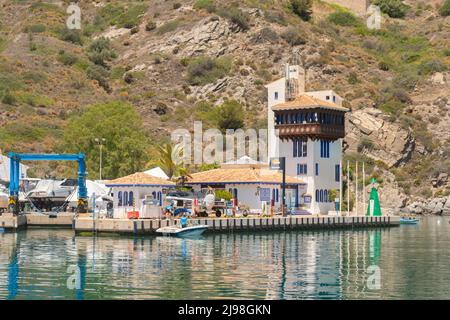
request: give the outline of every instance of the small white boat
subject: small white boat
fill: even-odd
[[[173,226],[163,227],[156,230],[156,232],[162,235],[168,236],[183,237],[187,237],[191,238],[200,236],[202,233],[208,229],[208,225],[195,225],[193,226],[189,226],[182,228],[179,226]]]

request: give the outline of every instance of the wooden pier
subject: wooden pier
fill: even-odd
[[[378,217],[356,216],[343,217],[329,216],[289,216],[287,217],[257,217],[223,218],[195,218],[188,220],[194,224],[201,224],[209,226],[208,232],[254,231],[285,230],[333,229],[348,228],[393,227],[400,225],[400,218],[397,216],[386,216]],[[54,217],[40,214],[33,213],[14,217],[10,214],[3,214],[0,218],[0,228],[9,231],[15,231],[23,228],[36,226],[43,227],[71,228],[77,233],[93,232],[98,233],[137,234],[155,234],[158,228],[178,224],[179,219],[92,219],[92,217],[74,217],[73,213],[61,213]]]
[[[284,230],[336,229],[345,228],[393,227],[394,226],[399,226],[400,222],[399,217],[395,216],[369,217],[365,216],[337,217],[320,216],[291,216],[287,217],[258,217],[236,218],[195,218],[189,220],[195,224],[209,225],[208,232],[255,231]],[[75,220],[74,228],[77,233],[87,232],[102,233],[135,234],[155,234],[157,228],[178,224],[180,220],[142,219],[131,220],[125,219],[103,219],[95,220],[87,218],[79,218]]]

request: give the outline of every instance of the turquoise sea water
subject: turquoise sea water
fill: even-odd
[[[39,229],[30,229],[16,233],[0,233],[0,299],[267,299],[438,299],[450,298],[450,218],[442,217],[425,218],[417,225],[408,225],[387,229],[344,230],[307,232],[303,231],[239,233],[205,235],[202,239],[194,240],[148,236],[135,238],[114,236],[97,238],[76,236],[71,230]]]

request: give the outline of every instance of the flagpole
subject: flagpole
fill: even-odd
[[[362,190],[363,202],[363,215],[364,213],[364,208],[366,207],[365,190],[365,164],[363,161],[362,165],[363,165],[362,169],[363,179],[363,186]]]
[[[340,160],[339,171],[339,178],[340,184],[339,189],[340,187],[339,196],[339,216],[342,216],[342,211],[343,191],[343,184],[342,167],[342,159]]]
[[[356,161],[356,168],[355,189],[355,212],[357,216],[358,214],[358,161]]]
[[[349,160],[347,160],[347,216],[351,215],[350,214],[350,187],[349,164]]]

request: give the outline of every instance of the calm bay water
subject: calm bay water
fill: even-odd
[[[88,237],[74,236],[72,230],[30,229],[16,233],[0,233],[0,299],[214,299],[219,298],[242,299],[381,299],[450,299],[450,218],[426,217],[417,225],[405,225],[392,229],[307,232],[303,231],[223,234],[207,235],[198,240],[155,237]],[[380,290],[367,285],[368,277],[372,274],[370,266],[378,266],[380,271]],[[78,272],[79,282],[74,281]]]

